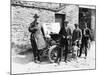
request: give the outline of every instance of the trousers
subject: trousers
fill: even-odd
[[[31,40],[30,38],[32,49],[32,50],[34,57],[34,61],[38,60],[39,61],[40,61],[39,50],[38,50],[36,42],[34,37],[33,36]]]

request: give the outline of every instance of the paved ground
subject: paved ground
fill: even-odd
[[[66,63],[62,61],[60,64],[61,65],[59,65],[55,63],[49,63],[47,59],[45,57],[45,61],[43,58],[43,62],[37,64],[33,62],[33,57],[32,52],[29,52],[31,51],[21,54],[17,54],[13,52],[11,53],[13,53],[12,56],[12,72],[13,74],[18,73],[28,73],[32,72],[30,73],[39,72],[56,71],[69,70],[73,70],[88,69],[95,69],[95,42],[92,42],[91,45],[90,49],[88,50],[88,54],[87,59],[84,59],[84,55],[81,56],[83,57],[76,59],[78,60],[73,60],[69,59],[71,60],[67,63]]]

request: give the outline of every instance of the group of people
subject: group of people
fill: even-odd
[[[64,58],[65,57],[64,61],[67,62],[68,52],[69,40],[72,39],[72,45],[74,46],[77,41],[77,46],[80,47],[80,52],[79,56],[80,58],[82,54],[82,50],[84,46],[85,48],[85,59],[87,56],[87,51],[88,45],[88,41],[90,38],[91,32],[89,28],[87,27],[87,23],[85,23],[85,28],[82,30],[80,29],[78,24],[74,24],[75,26],[75,28],[72,33],[70,26],[69,28],[68,23],[70,22],[66,21],[64,23],[64,27],[63,25],[59,33],[63,38],[61,39],[60,44],[61,47],[64,46],[65,46],[65,52],[64,56],[65,54]],[[38,18],[40,17],[36,14],[35,13],[34,19],[35,19],[30,25],[28,30],[30,30],[28,31],[32,33],[31,34],[30,39],[33,51],[34,59],[35,62],[39,62],[40,60],[39,51],[38,53],[39,49],[41,49],[46,46],[46,44],[44,40],[43,39],[43,35],[44,35],[42,31],[43,30],[39,28],[38,25],[37,18]],[[58,52],[57,60],[55,61],[56,63],[59,59],[59,63],[61,61],[62,53],[61,49],[58,51]],[[40,40],[36,40],[36,38],[38,39]],[[36,42],[38,42],[38,46],[37,43]]]
[[[84,53],[85,51],[85,60],[87,56],[87,53],[88,45],[91,35],[91,30],[87,27],[87,23],[85,23],[85,25],[83,26],[85,26],[83,30],[80,29],[78,24],[74,24],[75,28],[72,33],[71,30],[71,29],[68,25],[68,23],[70,22],[66,21],[65,20],[64,25],[61,29],[59,33],[60,34],[64,37],[61,39],[60,46],[62,46],[60,47],[65,46],[65,50],[64,61],[67,62],[68,53],[70,44],[70,40],[72,40],[72,46],[73,48],[76,44],[78,48],[79,47],[80,48],[79,52],[80,50],[79,54],[80,53],[78,57],[81,57],[83,50],[83,48],[85,48]],[[58,51],[58,59],[57,57],[58,64],[61,60],[62,54],[63,50],[62,52],[61,49]]]

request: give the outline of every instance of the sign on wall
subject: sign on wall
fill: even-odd
[[[45,36],[46,37],[50,37],[49,34],[52,33],[59,34],[60,28],[60,23],[43,23],[43,26],[42,24]]]

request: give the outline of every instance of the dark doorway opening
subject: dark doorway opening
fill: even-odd
[[[85,26],[84,25],[86,22],[88,26],[91,30],[91,9],[85,8],[79,8],[79,26],[82,30]]]
[[[64,26],[65,14],[55,14],[55,22],[59,22],[61,27],[65,27]]]

